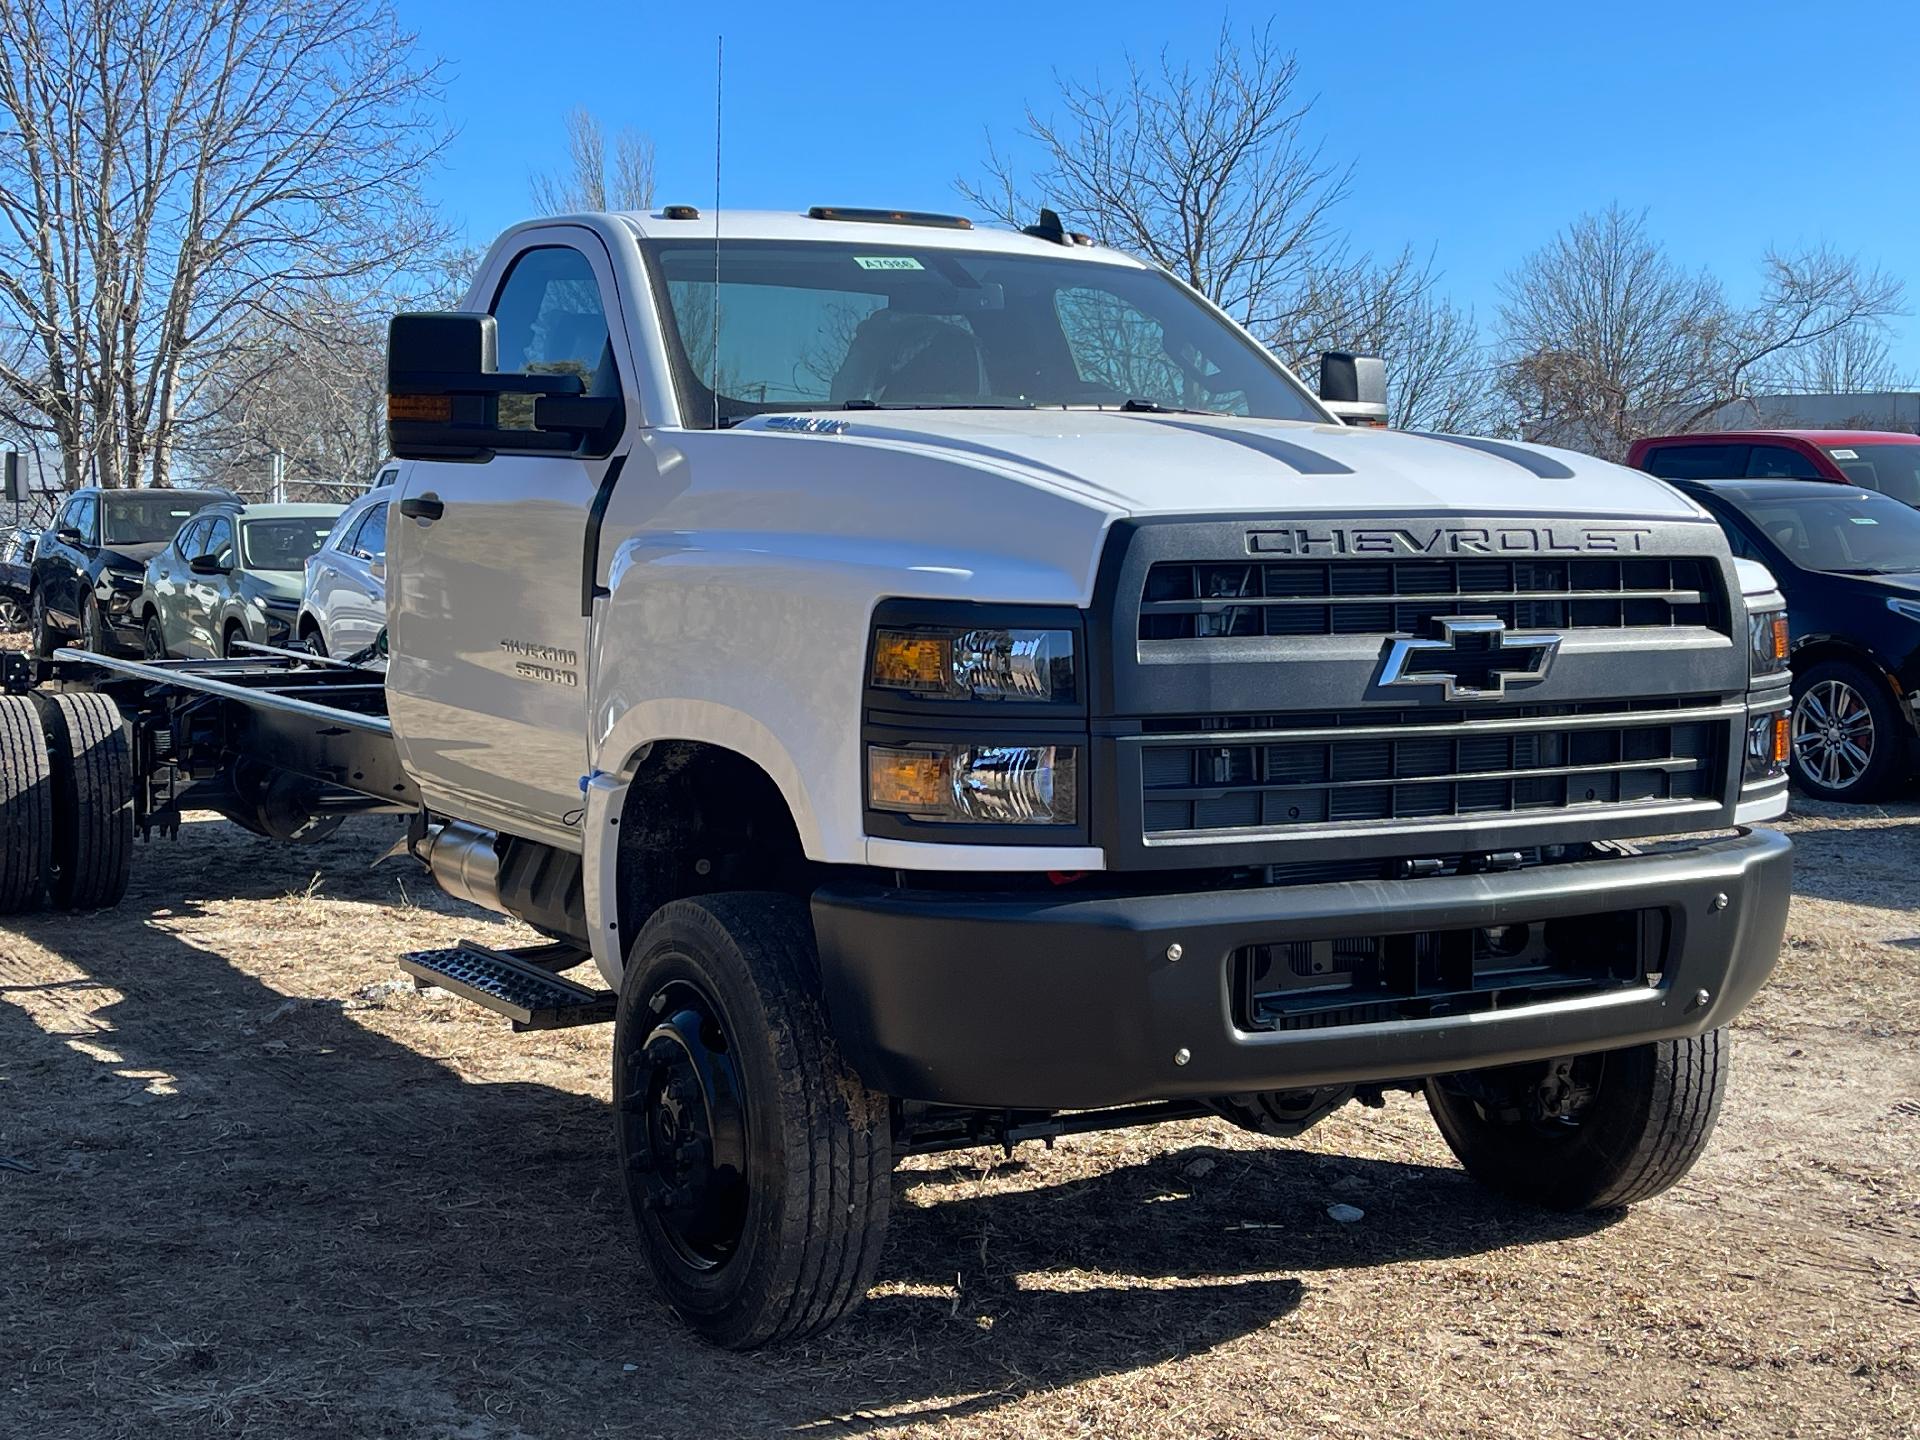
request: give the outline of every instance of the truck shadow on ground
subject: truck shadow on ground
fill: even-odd
[[[224,956],[195,946],[152,917],[185,914],[147,851],[151,876],[110,916],[25,916],[0,933],[0,1151],[36,1168],[0,1171],[0,1352],[27,1356],[21,1433],[149,1436],[214,1432],[442,1435],[480,1416],[511,1417],[509,1434],[758,1434],[779,1427],[877,1431],[988,1410],[1021,1396],[1206,1351],[1288,1317],[1317,1272],[1472,1253],[1588,1233],[1606,1218],[1539,1217],[1488,1197],[1452,1169],[1270,1149],[1251,1151],[1187,1144],[1130,1164],[1040,1153],[975,1181],[966,1156],[904,1171],[879,1293],[847,1325],[807,1345],[740,1358],[691,1339],[654,1296],[635,1246],[615,1170],[607,1108],[599,1099],[541,1082],[471,1083],[443,1053],[386,1039],[334,1002],[292,1001]],[[238,888],[297,892],[312,864],[261,846],[262,868]],[[1339,1226],[1324,1213],[1334,1199],[1365,1207],[1364,1224]],[[46,949],[72,974],[30,968],[20,939]],[[501,1037],[537,1063],[552,1037]]]

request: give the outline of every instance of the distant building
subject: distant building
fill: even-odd
[[[1837,394],[1798,394],[1751,397],[1722,406],[1705,429],[1867,429],[1920,434],[1920,391]]]

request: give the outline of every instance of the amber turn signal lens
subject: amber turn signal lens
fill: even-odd
[[[872,678],[874,684],[887,687],[938,692],[946,688],[950,674],[949,641],[945,636],[902,631],[881,630],[876,634]]]
[[[1772,658],[1777,661],[1785,661],[1789,654],[1789,632],[1788,619],[1785,613],[1780,613],[1773,616],[1771,624]]]
[[[1786,766],[1790,752],[1790,734],[1789,717],[1786,712],[1775,717],[1773,724],[1772,758],[1775,766]]]
[[[452,401],[450,396],[388,394],[387,412],[389,421],[447,423],[452,420]]]
[[[868,750],[869,788],[870,803],[877,808],[912,814],[928,814],[940,812],[948,806],[951,794],[949,755],[943,751],[913,750],[875,746]]]

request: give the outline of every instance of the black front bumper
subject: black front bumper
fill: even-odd
[[[840,1046],[868,1086],[905,1099],[986,1107],[1069,1109],[1229,1093],[1393,1081],[1697,1034],[1731,1021],[1772,971],[1784,932],[1791,880],[1791,842],[1775,831],[1754,831],[1677,850],[1498,873],[1166,895],[1056,897],[830,885],[812,902],[828,1008]],[[1664,940],[1645,980],[1498,1009],[1288,1030],[1248,1030],[1235,1017],[1233,957],[1242,947],[1293,941],[1515,925],[1630,910],[1665,914]]]

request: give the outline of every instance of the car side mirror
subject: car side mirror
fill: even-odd
[[[1384,427],[1387,422],[1387,394],[1385,364],[1381,357],[1356,355],[1348,352],[1324,352],[1321,357],[1319,395],[1325,406],[1347,425]]]
[[[497,453],[602,456],[611,453],[624,424],[624,407],[620,396],[586,396],[586,379],[574,374],[520,374],[499,372],[497,329],[494,316],[467,312],[422,312],[396,315],[390,323],[388,351],[388,431],[390,452],[399,458],[484,462]]]
[[[75,544],[83,543],[83,537],[78,528],[71,526],[60,526],[53,532],[56,539],[66,543]]]
[[[209,576],[222,576],[229,573],[229,566],[221,562],[214,554],[205,553],[189,558],[189,569],[194,575]]]

